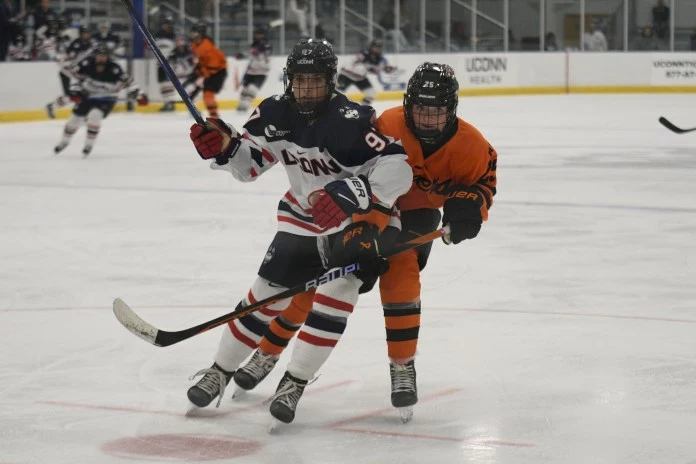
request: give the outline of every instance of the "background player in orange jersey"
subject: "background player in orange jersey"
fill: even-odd
[[[197,23],[191,30],[190,38],[192,42],[191,49],[197,58],[198,62],[194,72],[200,82],[202,79],[203,97],[204,103],[209,113],[210,117],[218,118],[218,109],[215,95],[220,92],[227,77],[227,64],[225,54],[215,46],[210,38],[206,35],[207,27],[204,23]],[[193,99],[202,86],[198,83],[198,87],[191,97]]]
[[[451,232],[444,242],[456,244],[477,236],[492,204],[492,199],[496,192],[496,173],[497,153],[475,127],[456,116],[459,87],[452,68],[445,64],[424,63],[418,67],[409,81],[403,105],[385,111],[376,122],[376,127],[385,134],[401,140],[413,171],[413,182],[409,192],[399,198],[402,228],[397,241],[404,242],[436,229],[441,219],[440,208],[443,208],[442,223],[450,226]],[[414,362],[420,325],[421,299],[420,273],[426,265],[431,248],[429,244],[389,258],[390,270],[380,277],[380,292],[384,312],[392,388],[391,399],[393,406],[399,408],[404,421],[410,420],[413,405],[417,403],[416,375]],[[289,307],[271,323],[267,332],[250,361],[235,373],[234,380],[243,389],[252,389],[271,371],[284,347],[303,323],[312,306],[312,293],[305,293],[295,297]],[[376,277],[361,290],[369,290],[376,281]]]

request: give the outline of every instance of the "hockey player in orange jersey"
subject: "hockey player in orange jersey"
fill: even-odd
[[[202,80],[203,96],[204,103],[209,113],[210,117],[218,118],[218,109],[215,95],[220,92],[227,77],[227,64],[225,54],[214,45],[212,41],[206,34],[207,26],[203,23],[197,23],[191,30],[191,49],[197,58],[198,62],[194,72],[198,80]],[[201,85],[198,85],[198,89],[190,96],[194,98],[196,93],[200,90]]]
[[[454,244],[476,237],[488,215],[496,189],[496,151],[475,127],[456,116],[459,87],[452,68],[446,65],[425,63],[418,67],[409,81],[403,105],[385,111],[375,124],[384,134],[400,139],[406,151],[413,173],[413,182],[409,191],[398,200],[403,225],[397,241],[404,242],[436,229],[441,220],[440,207],[443,211],[442,223],[450,226],[451,232],[444,242]],[[380,291],[384,314],[392,388],[391,399],[393,406],[399,408],[404,421],[410,419],[413,405],[417,402],[415,359],[420,324],[421,302],[420,273],[426,265],[431,248],[429,244],[389,258],[390,270],[380,277]],[[272,322],[258,349],[247,364],[235,372],[234,381],[243,389],[252,389],[269,374],[288,342],[302,325],[312,308],[312,293],[305,293],[295,297],[288,308]]]

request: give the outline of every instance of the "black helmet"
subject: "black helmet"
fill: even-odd
[[[80,25],[78,29],[78,33],[80,36],[86,33],[86,34],[90,34],[90,30],[87,26],[83,25]]]
[[[324,39],[311,39],[303,39],[296,44],[288,57],[284,73],[285,93],[293,102],[297,110],[303,115],[309,118],[314,118],[328,102],[335,88],[335,81],[337,70],[337,58],[330,43]],[[313,102],[309,104],[300,104],[294,97],[292,85],[294,75],[300,73],[316,73],[325,75],[327,83],[327,91],[326,98],[321,102]]]
[[[98,42],[94,48],[92,54],[93,56],[102,55],[110,56],[110,50],[106,43],[102,42]]]
[[[206,23],[202,22],[198,22],[198,23],[193,26],[192,25],[191,31],[192,33],[196,33],[201,35],[202,36],[206,36],[207,32],[207,27]]]
[[[421,140],[427,143],[437,143],[444,135],[450,131],[457,120],[456,112],[458,101],[458,94],[459,86],[452,68],[445,64],[425,62],[417,67],[413,75],[409,80],[406,93],[404,97],[403,104],[407,125],[414,134]],[[447,110],[447,121],[442,131],[417,129],[414,123],[412,109],[414,104],[426,106],[445,106]]]
[[[371,52],[372,48],[377,47],[381,49],[383,48],[383,41],[379,39],[373,39],[370,43],[368,47],[368,48]]]

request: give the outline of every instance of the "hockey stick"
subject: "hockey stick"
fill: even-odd
[[[689,132],[696,131],[696,128],[684,129],[680,128],[676,126],[664,117],[660,117],[659,122],[668,129],[678,134],[688,133]]]
[[[140,18],[130,0],[122,0],[129,14],[140,30],[143,36],[150,46],[156,58],[159,62],[168,78],[171,82],[187,107],[190,113],[198,124],[205,126],[205,121],[187,93],[169,64],[156,44],[151,34]]]
[[[135,335],[149,343],[159,347],[169,346],[180,342],[231,321],[240,318],[277,301],[288,298],[355,272],[360,269],[358,264],[352,264],[347,266],[333,269],[317,278],[291,288],[243,308],[238,308],[231,312],[190,328],[177,331],[165,331],[157,328],[142,319],[120,298],[115,299],[113,303],[113,310],[116,317],[123,326]],[[386,258],[417,247],[449,234],[449,226],[444,227],[395,247],[391,252],[387,253]]]

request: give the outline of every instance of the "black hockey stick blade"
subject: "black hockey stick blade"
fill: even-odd
[[[117,319],[125,328],[138,337],[155,346],[166,347],[180,342],[231,321],[240,318],[274,302],[291,297],[339,278],[344,277],[360,269],[356,263],[343,267],[333,269],[321,276],[245,307],[241,308],[190,328],[178,331],[165,331],[157,328],[140,317],[120,298],[115,299],[113,303],[113,310]],[[449,227],[447,226],[397,246],[389,253],[384,256],[389,257],[417,247],[449,234]]]
[[[660,117],[659,122],[664,126],[673,132],[680,134],[696,131],[696,128],[684,129],[680,128],[676,126],[664,117]]]

